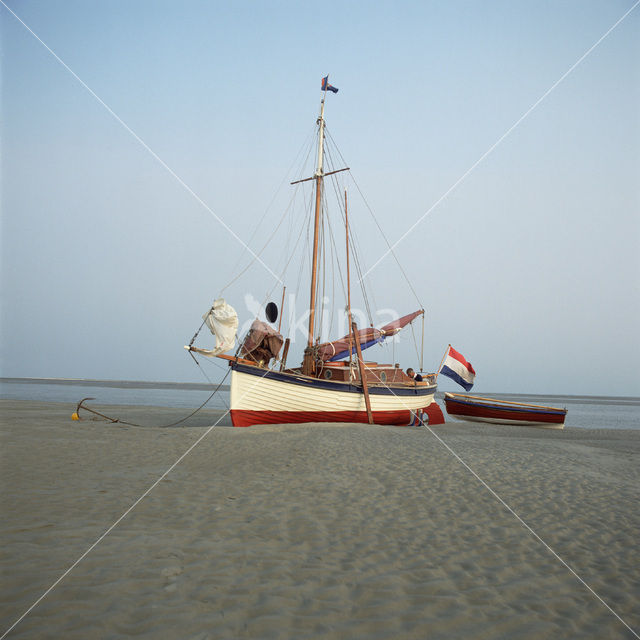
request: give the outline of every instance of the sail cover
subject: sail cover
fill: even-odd
[[[202,318],[216,338],[216,345],[214,349],[210,350],[202,349],[191,347],[191,350],[206,356],[212,357],[233,349],[235,345],[235,341],[238,325],[238,317],[234,308],[227,304],[225,300],[221,298],[214,301],[212,308]]]
[[[395,320],[385,325],[379,329],[371,327],[358,330],[358,337],[362,351],[363,350],[384,341],[385,338],[393,336],[418,316],[424,313],[422,309]],[[338,360],[343,358],[349,356],[349,347],[351,343],[351,353],[355,353],[356,349],[352,336],[347,335],[337,340],[318,345],[318,355],[322,361],[329,362]]]
[[[240,357],[250,359],[265,365],[273,358],[277,358],[284,341],[282,335],[269,325],[255,318],[242,345],[240,353]]]

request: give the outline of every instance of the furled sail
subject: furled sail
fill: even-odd
[[[255,318],[242,345],[240,353],[240,357],[252,360],[262,365],[267,365],[272,358],[277,358],[284,341],[282,335],[269,325]]]
[[[362,350],[366,349],[374,345],[382,342],[385,338],[393,336],[418,316],[424,313],[422,309],[395,320],[385,325],[379,329],[371,327],[358,330],[358,338]],[[318,355],[321,360],[327,362],[335,361],[343,358],[349,356],[349,347],[351,344],[351,353],[355,353],[356,349],[352,336],[348,335],[331,342],[323,343],[318,346]]]
[[[210,350],[191,347],[189,348],[193,351],[209,357],[213,357],[230,350],[234,348],[236,335],[238,327],[238,317],[235,309],[228,304],[224,299],[220,298],[215,300],[212,307],[207,313],[203,315],[203,319],[213,334],[216,338],[216,344],[215,348]]]
[[[318,357],[325,362],[329,362],[341,359],[349,355],[349,345],[353,354],[356,350],[356,347],[351,336],[347,335],[337,340],[331,342],[323,343],[318,346]],[[384,340],[384,337],[379,329],[370,327],[358,330],[358,338],[362,349],[365,349]]]
[[[424,314],[424,310],[421,309],[410,314],[408,314],[389,323],[383,326],[380,330],[387,338],[396,334],[407,325],[420,315]]]

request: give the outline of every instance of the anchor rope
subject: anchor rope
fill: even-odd
[[[204,402],[184,418],[169,424],[163,425],[143,425],[119,419],[120,418],[112,418],[93,409],[81,405],[84,400],[81,400],[78,404],[76,413],[80,414],[78,410],[83,409],[115,423],[135,427],[143,427],[166,428],[176,426],[186,421],[200,411],[216,394],[227,378],[231,370],[230,368],[221,381],[214,390]]]

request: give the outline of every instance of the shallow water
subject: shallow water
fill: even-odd
[[[67,402],[75,404],[83,398],[90,397],[98,404],[155,406],[196,408],[206,401],[216,387],[201,385],[187,385],[163,383],[160,388],[152,383],[144,383],[144,387],[140,388],[141,384],[124,381],[111,381],[103,386],[95,382],[84,384],[74,381],[60,381],[53,383],[34,381],[8,382],[3,380],[0,384],[0,398],[45,402]],[[210,409],[227,409],[229,400],[229,386],[224,386],[205,406]]]
[[[77,403],[81,398],[92,397],[99,404],[181,407],[196,408],[206,401],[214,389],[214,385],[171,383],[117,381],[86,381],[62,380],[50,381],[19,379],[2,379],[0,383],[0,398],[31,401]],[[490,393],[485,395],[501,399],[526,402],[568,408],[566,426],[586,428],[640,429],[640,398],[588,396],[551,396]],[[225,384],[206,404],[207,409],[227,409],[229,401],[229,387]],[[436,398],[443,407],[442,395],[439,391]]]

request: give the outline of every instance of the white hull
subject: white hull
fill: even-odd
[[[367,411],[363,394],[321,389],[262,378],[236,371],[231,372],[231,409],[250,410],[294,411]],[[371,411],[392,411],[402,409],[413,411],[432,403],[435,391],[429,394],[418,396],[370,395]],[[345,382],[345,387],[350,386]]]
[[[231,375],[231,414],[234,425],[243,426],[254,424],[288,422],[366,422],[366,406],[363,393],[355,386],[348,383],[330,382],[309,378],[301,375],[272,373],[267,370],[252,370],[248,373],[234,369]],[[419,410],[425,409],[433,402],[436,386],[395,389],[388,387],[369,387],[369,396],[374,422],[381,424],[409,424]]]

